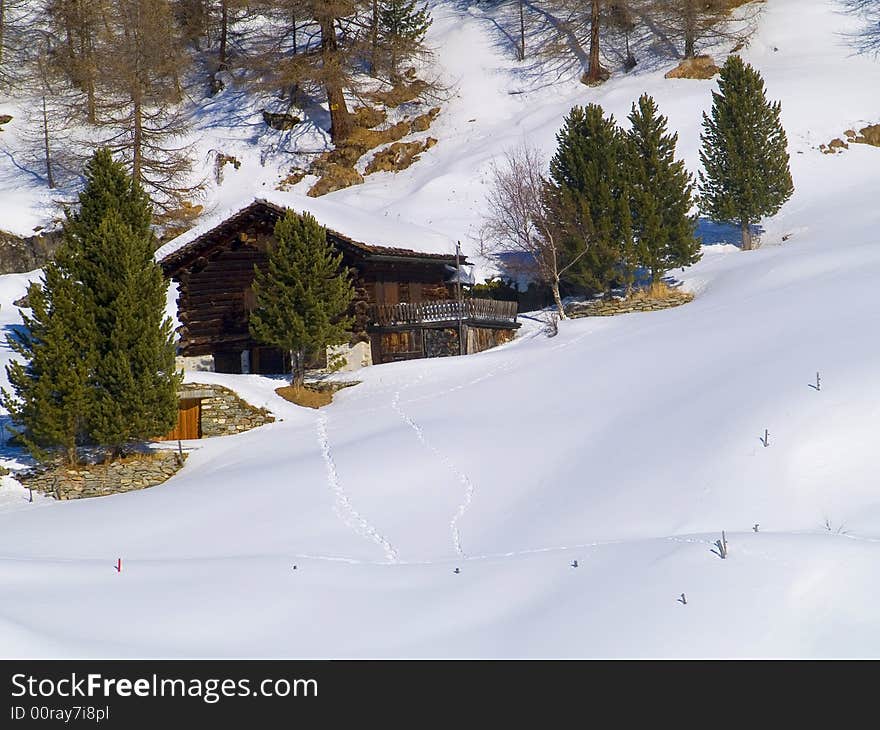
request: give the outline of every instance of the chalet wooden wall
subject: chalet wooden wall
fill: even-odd
[[[286,355],[252,339],[248,325],[250,313],[255,305],[252,287],[255,267],[264,271],[273,242],[273,221],[255,218],[214,237],[204,249],[173,274],[179,284],[178,315],[181,322],[180,353],[185,356],[214,355],[216,370],[223,372],[240,372],[242,351],[248,352],[252,372],[277,372],[288,366]],[[349,271],[355,294],[351,309],[354,320],[352,341],[370,341],[370,307],[377,303],[417,302],[449,299],[452,295],[452,287],[444,282],[448,274],[444,261],[368,256],[352,244],[328,232],[328,238],[342,254],[342,266]],[[402,342],[386,343],[394,355],[416,356],[413,342],[408,343]],[[424,350],[420,335],[417,350]],[[385,345],[374,342],[374,349]]]

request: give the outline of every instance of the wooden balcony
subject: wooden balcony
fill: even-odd
[[[440,326],[460,322],[472,326],[517,327],[517,302],[480,299],[465,299],[461,302],[450,300],[429,301],[418,303],[401,303],[389,305],[371,305],[370,314],[370,322],[374,327]]]

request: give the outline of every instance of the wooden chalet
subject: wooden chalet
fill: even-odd
[[[328,229],[328,239],[342,255],[343,265],[350,270],[356,293],[352,307],[355,323],[350,346],[343,349],[350,367],[407,359],[477,352],[510,339],[518,326],[516,303],[466,298],[458,301],[452,279],[455,273],[456,256],[360,243]],[[248,331],[248,316],[255,304],[252,286],[255,266],[265,267],[276,221],[287,212],[283,207],[264,200],[256,200],[220,224],[175,248],[172,244],[160,262],[166,275],[178,282],[179,354],[185,357],[213,356],[213,368],[219,372],[281,373],[287,370],[286,354],[253,340]]]

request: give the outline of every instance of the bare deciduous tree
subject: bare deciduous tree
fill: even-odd
[[[573,256],[562,247],[558,239],[551,206],[547,203],[547,182],[542,172],[547,166],[538,149],[525,144],[508,152],[501,163],[493,163],[491,170],[492,179],[487,199],[487,208],[481,233],[481,246],[483,253],[500,261],[508,268],[522,270],[550,286],[560,319],[566,317],[560,294],[560,283],[563,276],[586,252],[586,248]]]
[[[190,183],[191,149],[183,140],[187,130],[185,118],[180,107],[183,97],[182,81],[190,59],[183,49],[184,41],[175,24],[169,0],[113,0],[114,15],[105,22],[105,44],[102,48],[102,72],[100,87],[103,93],[97,121],[101,129],[99,145],[109,147],[116,157],[126,162],[132,176],[144,186],[159,209],[168,212],[178,206],[184,197],[197,191],[199,186]]]

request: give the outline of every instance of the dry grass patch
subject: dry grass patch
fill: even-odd
[[[371,129],[381,125],[387,120],[387,112],[372,107],[364,106],[356,109],[352,114],[352,119],[354,126],[366,129]]]
[[[396,84],[386,91],[376,91],[366,95],[370,100],[384,105],[388,108],[395,108],[404,104],[415,100],[422,96],[429,88],[429,84],[419,79],[415,79],[410,83],[403,82]]]
[[[300,406],[312,408],[316,409],[329,404],[332,400],[333,396],[333,392],[328,390],[319,391],[308,387],[297,387],[290,385],[276,388],[275,392],[285,400]]]
[[[679,296],[683,294],[680,290],[672,288],[662,281],[652,282],[649,286],[636,290],[630,297],[630,299],[651,301],[662,300]]]
[[[703,80],[710,79],[720,72],[720,68],[715,63],[712,57],[708,55],[702,55],[689,59],[685,59],[676,67],[665,74],[663,78],[670,79],[699,79]]]

